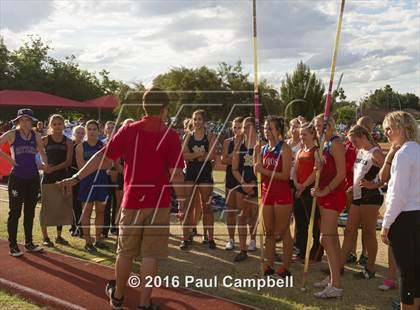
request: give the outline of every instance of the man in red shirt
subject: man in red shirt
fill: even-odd
[[[113,309],[121,309],[123,305],[124,290],[131,271],[133,259],[138,256],[142,257],[140,276],[141,295],[139,309],[154,309],[150,299],[152,289],[144,287],[146,277],[150,276],[154,277],[157,273],[157,258],[168,257],[168,248],[171,190],[171,183],[179,200],[183,204],[184,191],[182,187],[184,180],[182,172],[184,164],[179,136],[175,131],[166,127],[164,122],[168,117],[168,111],[169,99],[166,93],[156,88],[152,88],[144,93],[143,100],[143,106],[146,116],[139,121],[124,126],[114,135],[103,149],[94,155],[78,173],[59,183],[63,190],[68,190],[80,180],[99,169],[105,169],[110,166],[112,161],[122,157],[124,161],[124,196],[122,201],[119,228],[119,235],[116,264],[115,268],[116,280],[108,283],[106,291]]]

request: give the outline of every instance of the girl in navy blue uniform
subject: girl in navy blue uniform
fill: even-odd
[[[37,166],[36,155],[39,151],[42,162],[46,163],[47,160],[41,136],[32,130],[32,122],[36,120],[33,115],[33,111],[29,109],[20,109],[17,116],[12,122],[18,125],[16,129],[9,130],[0,137],[0,145],[7,143],[11,146],[11,156],[0,151],[0,155],[8,160],[13,167],[9,179],[8,187],[9,199],[9,211],[7,223],[9,245],[10,249],[9,254],[15,257],[23,255],[17,244],[17,234],[19,219],[23,208],[24,216],[23,223],[25,234],[25,249],[30,252],[38,252],[43,249],[33,244],[32,237],[33,222],[40,184],[38,169],[42,169],[47,173],[49,168],[47,165]]]
[[[232,122],[232,126],[233,136],[225,140],[223,144],[221,160],[222,164],[226,165],[225,192],[226,201],[227,209],[227,214],[226,219],[229,237],[229,239],[225,247],[225,250],[233,250],[235,246],[234,239],[236,224],[237,208],[236,195],[234,189],[239,184],[233,175],[232,170],[232,159],[235,142],[236,142],[240,139],[242,130],[242,125],[243,117],[236,117]]]
[[[192,114],[193,129],[191,133],[186,136],[183,146],[183,154],[187,164],[185,174],[185,179],[186,183],[191,185],[187,190],[186,196],[190,198],[194,202],[194,195],[199,194],[201,207],[203,214],[203,231],[204,229],[203,244],[208,242],[209,248],[214,249],[217,248],[213,237],[214,231],[214,218],[211,203],[211,197],[213,190],[212,163],[214,159],[214,147],[216,140],[215,135],[207,135],[204,124],[205,124],[204,110],[197,110]],[[181,248],[185,248],[185,242],[188,237],[189,229],[184,229],[184,239],[181,244]],[[208,240],[205,239],[208,235]]]
[[[249,117],[243,121],[243,132],[242,139],[238,139],[235,144],[235,148],[233,152],[232,165],[233,174],[238,184],[235,189],[236,200],[240,211],[238,219],[238,233],[240,241],[240,253],[234,257],[234,261],[244,261],[247,257],[247,248],[246,244],[248,224],[250,227],[251,243],[255,248],[256,226],[256,221],[258,212],[257,205],[257,197],[258,193],[257,188],[257,178],[253,170],[253,153],[256,142],[256,137],[255,118]]]
[[[71,236],[77,236],[82,237],[83,233],[80,227],[80,219],[82,211],[81,204],[79,198],[79,183],[73,187],[73,224],[70,230]],[[73,128],[72,137],[73,147],[72,145],[73,151],[72,162],[69,173],[72,176],[78,172],[78,168],[76,158],[76,149],[77,145],[83,142],[85,135],[85,127],[79,125]]]
[[[101,234],[104,222],[104,212],[108,195],[108,177],[105,170],[99,170],[80,181],[80,187],[79,198],[82,203],[83,212],[81,218],[81,223],[83,226],[83,236],[86,241],[85,250],[89,252],[96,252],[96,248],[107,249],[107,245],[101,241]],[[103,143],[98,139],[99,133],[99,125],[95,120],[91,120],[86,123],[87,140],[80,144],[76,148],[76,158],[79,170],[81,169],[90,158],[103,147]],[[95,229],[96,241],[93,246],[90,234],[90,223],[93,207],[95,207]]]
[[[43,141],[47,157],[48,164],[50,168],[48,172],[44,172],[42,180],[42,184],[53,184],[66,178],[68,174],[67,168],[71,165],[73,154],[73,146],[71,140],[66,137],[63,133],[64,129],[64,118],[58,114],[54,114],[49,118],[48,132],[47,136],[43,137]],[[41,227],[43,236],[43,245],[50,247],[54,245],[48,236],[47,227]],[[66,245],[69,243],[61,236],[62,230],[62,226],[57,226],[57,232],[56,243]]]

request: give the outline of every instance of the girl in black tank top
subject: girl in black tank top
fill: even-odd
[[[184,158],[187,163],[186,174],[185,179],[187,184],[193,185],[187,188],[186,197],[191,197],[187,203],[186,213],[179,215],[184,226],[183,231],[183,239],[180,246],[183,250],[188,248],[188,242],[190,231],[190,227],[197,219],[196,215],[200,212],[195,208],[201,208],[203,215],[203,243],[208,244],[211,249],[215,249],[216,245],[213,238],[214,228],[214,217],[210,199],[213,191],[212,164],[214,157],[214,145],[216,140],[214,136],[207,136],[204,125],[205,123],[203,110],[196,110],[192,116],[193,130],[191,134],[188,134],[183,144],[183,152]],[[198,206],[194,203],[197,194],[201,200]]]
[[[240,253],[234,257],[234,261],[239,262],[248,258],[247,251],[256,251],[256,222],[258,213],[257,202],[258,189],[257,188],[257,179],[253,170],[254,163],[253,158],[253,153],[257,138],[255,119],[251,117],[246,117],[243,122],[243,134],[242,138],[236,142],[232,160],[232,166],[233,174],[238,183],[235,193],[238,207],[241,211],[238,217],[238,231],[240,242]],[[248,225],[252,232],[249,247],[246,245]]]
[[[228,230],[229,239],[225,246],[225,250],[234,250],[235,246],[235,241],[234,241],[236,225],[237,207],[236,195],[234,190],[239,184],[233,175],[232,170],[232,158],[235,142],[239,137],[242,131],[242,125],[243,117],[236,117],[232,122],[232,127],[233,137],[226,139],[223,144],[222,154],[221,161],[222,159],[222,164],[226,165],[225,192],[225,202],[227,206],[227,213],[226,222]]]
[[[49,169],[45,170],[42,180],[42,184],[51,184],[64,179],[67,177],[67,171],[69,166],[71,165],[73,152],[71,140],[65,137],[63,133],[64,129],[64,118],[58,114],[50,116],[48,131],[52,133],[42,138],[43,140],[46,152]],[[42,226],[43,240],[43,246],[52,247],[53,243],[48,236],[47,227]],[[65,239],[61,237],[62,226],[57,226],[57,232],[56,243],[67,245],[68,243]]]

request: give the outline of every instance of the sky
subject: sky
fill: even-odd
[[[171,68],[180,66],[197,67],[205,65],[215,69],[221,61],[232,64],[241,59],[246,72],[253,73],[252,32],[252,0],[209,1],[205,0],[126,1],[92,0],[76,1],[0,0],[0,33],[9,49],[18,48],[31,35],[38,35],[53,48],[51,56],[61,59],[73,54],[82,68],[98,72],[103,69],[110,71],[111,77],[129,83],[150,83],[156,75],[166,72]],[[377,88],[390,84],[394,90],[402,93],[409,92],[420,95],[420,1],[414,0],[347,0],[345,9],[340,47],[336,70],[336,82],[343,73],[342,85],[349,100],[357,101]],[[286,73],[291,73],[299,61],[306,63],[328,84],[332,53],[340,4],[339,0],[257,0],[258,58],[260,79],[265,79],[278,90]]]

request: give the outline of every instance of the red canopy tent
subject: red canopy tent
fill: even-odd
[[[46,107],[54,107],[77,108],[96,108],[99,112],[99,119],[101,109],[113,109],[118,106],[117,96],[109,95],[85,101],[81,101],[73,100],[37,91],[11,90],[2,90],[0,93],[0,106],[5,106]]]

